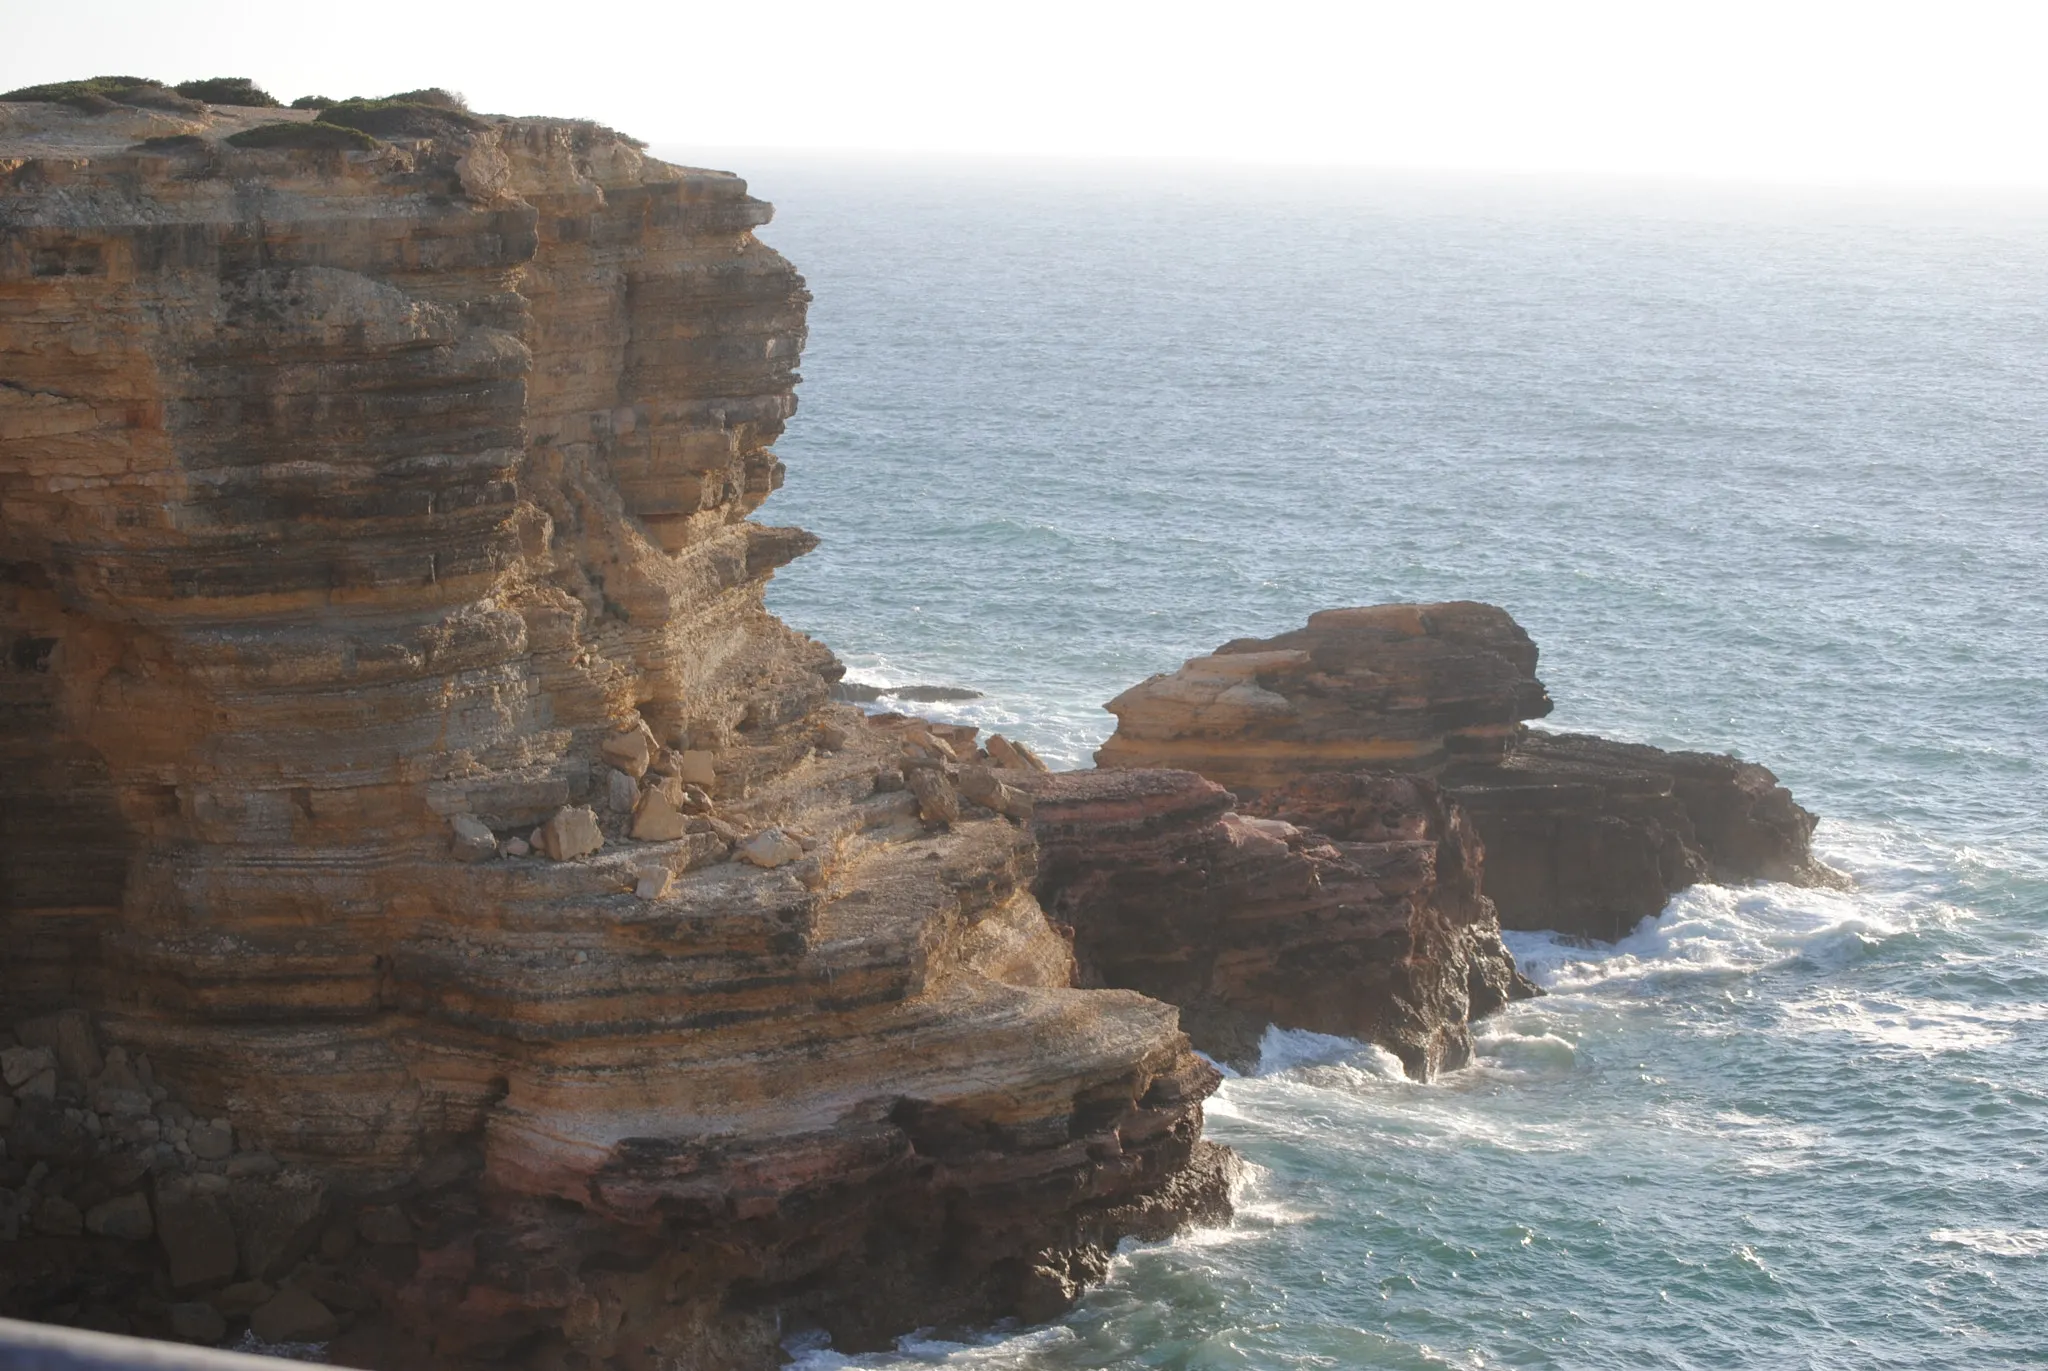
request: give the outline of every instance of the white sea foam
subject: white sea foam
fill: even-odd
[[[1507,933],[1505,937],[1521,968],[1547,990],[1568,993],[1590,991],[1607,984],[1670,974],[1746,974],[1801,958],[1829,967],[1851,963],[1888,938],[1956,915],[1950,907],[1909,895],[1879,896],[1868,892],[1801,888],[1776,883],[1742,887],[1696,886],[1675,895],[1660,916],[1645,921],[1613,945],[1590,944],[1554,933]]]
[[[1399,1080],[1403,1075],[1399,1060],[1384,1049],[1352,1038],[1269,1025],[1261,1039],[1255,1076],[1274,1076],[1306,1066],[1341,1065],[1363,1066],[1369,1073]]]
[[[1557,1033],[1533,1025],[1526,1031],[1516,1031],[1516,1025],[1490,1024],[1474,1037],[1474,1071],[1490,1076],[1522,1079],[1565,1075],[1577,1068],[1577,1047],[1573,1042]]]
[[[1942,1228],[1929,1233],[1930,1240],[1940,1244],[1962,1247],[1989,1255],[2012,1257],[2032,1257],[2048,1254],[2048,1229],[2014,1229],[1984,1228],[1970,1229]]]
[[[2048,1004],[2008,1003],[1972,1004],[1898,995],[1868,994],[1853,996],[1825,988],[1809,996],[1786,1001],[1779,1007],[1787,1023],[1802,1032],[1837,1032],[1870,1044],[1927,1053],[1965,1051],[1994,1046],[2014,1039],[2019,1025],[2048,1021]]]
[[[782,1346],[794,1371],[865,1371],[922,1366],[997,1368],[1031,1363],[1034,1354],[1073,1341],[1072,1330],[1058,1324],[1031,1329],[999,1328],[974,1341],[955,1341],[935,1336],[927,1329],[901,1338],[891,1352],[846,1354],[833,1350],[824,1334],[810,1331],[791,1336]]]

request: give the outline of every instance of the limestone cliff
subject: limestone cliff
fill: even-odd
[[[746,519],[783,476],[770,447],[791,412],[808,295],[791,266],[752,235],[770,212],[731,174],[668,167],[593,124],[426,113],[385,138],[237,136],[310,113],[117,105],[0,104],[0,862],[0,993],[21,1054],[0,1189],[0,1312],[75,1316],[206,1337],[261,1308],[332,1315],[346,1360],[686,1367],[772,1364],[782,1329],[808,1319],[859,1347],[920,1324],[1049,1313],[1131,1232],[1157,1234],[1225,1204],[1221,1158],[1199,1141],[1202,1099],[1215,1084],[1165,1006],[1129,992],[1073,989],[1069,952],[1035,902],[1032,840],[983,775],[903,774],[904,741],[826,701],[837,664],[763,610],[763,581],[811,540]],[[103,1203],[142,1209],[110,1232],[69,1221]],[[97,1053],[41,1061],[56,1023]]]
[[[1764,767],[1715,754],[1685,753],[1531,730],[1522,721],[1549,714],[1552,702],[1535,672],[1538,648],[1504,610],[1462,602],[1328,610],[1312,615],[1305,627],[1270,639],[1240,639],[1130,689],[1109,704],[1120,725],[1096,756],[1103,768],[1184,766],[1238,792],[1244,812],[1285,819],[1342,839],[1356,819],[1339,772],[1431,777],[1475,828],[1484,847],[1484,890],[1508,928],[1561,930],[1611,940],[1662,908],[1670,894],[1698,881],[1777,880],[1811,884],[1837,879],[1810,854],[1814,821]]]

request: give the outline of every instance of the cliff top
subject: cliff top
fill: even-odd
[[[150,82],[127,88],[105,86],[113,77],[20,90],[0,97],[0,176],[17,177],[32,166],[62,182],[86,167],[131,164],[149,179],[157,168],[177,167],[181,177],[203,158],[212,177],[267,178],[282,164],[353,173],[407,172],[484,147],[510,151],[511,144],[570,141],[588,159],[580,171],[600,187],[682,180],[718,198],[745,196],[745,182],[729,172],[674,166],[643,154],[644,143],[590,120],[478,114],[442,91],[419,91],[370,99],[355,97],[306,108],[206,103]],[[463,177],[465,191],[487,197],[501,188],[481,165]]]

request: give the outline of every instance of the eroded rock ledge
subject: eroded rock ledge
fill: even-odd
[[[837,663],[763,610],[763,582],[811,540],[747,520],[783,475],[770,447],[791,412],[807,294],[795,271],[751,233],[770,213],[733,175],[665,166],[604,128],[564,120],[438,117],[360,151],[237,148],[223,137],[289,112],[0,105],[0,856],[3,1019],[25,1037],[61,1020],[99,1056],[47,1066],[24,1039],[0,1166],[0,1311],[207,1339],[279,1297],[358,1365],[772,1366],[783,1331],[810,1320],[857,1348],[916,1326],[1052,1313],[1129,1233],[1157,1236],[1228,1207],[1224,1156],[1200,1141],[1201,1103],[1217,1080],[1157,1000],[1073,986],[1071,954],[1034,899],[1035,851],[1018,792],[827,701]]]
[[[1611,941],[1662,909],[1671,894],[1699,881],[1828,883],[1841,879],[1813,857],[1809,840],[1816,822],[1763,767],[1726,756],[1661,749],[1527,729],[1525,721],[1547,715],[1553,704],[1536,674],[1537,646],[1503,609],[1471,602],[1336,609],[1314,614],[1303,628],[1268,639],[1240,639],[1134,687],[1108,704],[1120,725],[1096,756],[1100,768],[1182,766],[1236,792],[1242,812],[1279,819],[1340,839],[1364,839],[1384,827],[1373,799],[1392,776],[1427,781],[1469,819],[1483,846],[1483,890],[1507,928],[1559,930]]]

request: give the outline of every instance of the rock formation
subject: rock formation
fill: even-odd
[[[1250,1065],[1269,1023],[1367,1039],[1397,1054],[1410,1074],[1424,1079],[1470,1059],[1469,1022],[1534,992],[1502,945],[1492,906],[1480,893],[1479,849],[1463,816],[1425,778],[1333,775],[1325,803],[1308,815],[1260,819],[1235,812],[1231,793],[1186,770],[1089,770],[1015,779],[1031,797],[1041,856],[1039,892],[1048,914],[1070,931],[1084,983],[1128,987],[1181,1006],[1183,1025],[1199,1048],[1234,1065]]]
[[[791,266],[752,235],[770,212],[732,175],[667,167],[603,127],[400,103],[313,128],[314,112],[123,104],[119,92],[72,105],[0,103],[0,839],[5,1151],[0,1167],[0,1310],[195,1338],[341,1335],[340,1361],[699,1367],[773,1365],[781,1332],[810,1320],[857,1348],[916,1326],[1056,1310],[1126,1233],[1157,1235],[1226,1206],[1223,1154],[1199,1141],[1202,1100],[1215,1083],[1164,1005],[1127,991],[1074,989],[1069,952],[1033,899],[1034,853],[1016,788],[990,785],[957,737],[911,737],[827,701],[837,664],[763,610],[763,581],[812,540],[746,519],[782,480],[771,446],[791,412],[807,294]]]
[[[1774,880],[1810,884],[1836,879],[1810,852],[1813,817],[1761,766],[1724,756],[1684,753],[1530,730],[1522,722],[1551,712],[1551,700],[1535,673],[1537,647],[1504,610],[1460,602],[1329,610],[1312,615],[1306,627],[1265,640],[1240,639],[1134,687],[1109,704],[1119,726],[1096,756],[1101,768],[1184,766],[1237,792],[1245,812],[1286,819],[1342,839],[1380,830],[1376,817],[1355,830],[1339,773],[1366,771],[1432,778],[1469,818],[1484,847],[1484,890],[1507,928],[1554,929],[1611,940],[1662,909],[1671,894],[1698,881]]]

